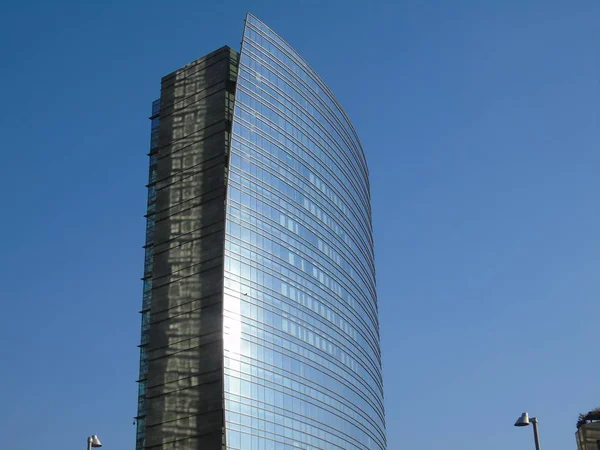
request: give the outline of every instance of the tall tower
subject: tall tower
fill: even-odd
[[[162,78],[161,99],[153,104],[138,410],[137,449],[265,450],[270,449],[386,449],[385,428],[368,171],[364,154],[352,124],[327,86],[290,46],[254,16],[247,15],[240,55],[226,46]]]

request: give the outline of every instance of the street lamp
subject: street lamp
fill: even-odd
[[[524,412],[517,420],[513,426],[519,427],[528,426],[530,423],[533,424],[534,438],[535,440],[536,450],[540,450],[540,445],[538,427],[538,421],[536,417],[529,418],[528,413]]]
[[[103,446],[97,436],[98,435],[93,435],[87,438],[87,450],[91,450],[92,448],[101,447]]]

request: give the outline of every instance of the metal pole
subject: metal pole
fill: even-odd
[[[536,450],[541,450],[540,445],[539,435],[538,426],[538,421],[535,417],[530,420],[533,425],[535,443],[536,447]]]
[[[92,436],[88,437],[87,442],[87,450],[91,450],[92,448],[92,437],[90,437]]]

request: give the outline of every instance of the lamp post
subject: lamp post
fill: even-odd
[[[102,447],[102,445],[100,441],[97,436],[98,435],[93,435],[87,438],[87,450],[91,450],[93,448]]]
[[[520,427],[527,426],[531,423],[533,426],[534,435],[536,450],[541,450],[539,437],[538,426],[538,419],[535,417],[529,418],[528,413],[524,412],[517,420],[513,426]]]

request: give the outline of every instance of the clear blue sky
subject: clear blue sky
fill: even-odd
[[[600,277],[599,29],[600,5],[597,1],[501,0],[295,1],[4,1],[0,17],[0,124],[2,156],[0,236],[4,236],[0,264],[2,319],[0,334],[0,448],[8,450],[59,450],[84,448],[86,435],[99,433],[107,450],[133,450],[139,332],[145,203],[151,103],[159,94],[160,77],[220,46],[239,47],[245,11],[251,11],[287,39],[324,78],[349,113],[363,141],[371,171],[386,398],[389,449],[500,450],[533,449],[531,429],[515,429],[511,423],[525,410],[539,417],[544,450],[573,450],[576,415],[600,405],[598,338]]]

